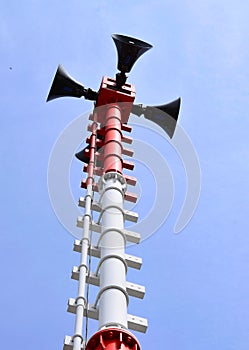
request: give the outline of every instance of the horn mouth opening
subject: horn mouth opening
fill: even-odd
[[[151,48],[152,48],[152,45],[139,39],[123,35],[117,34],[113,34],[112,37],[116,46],[118,54],[118,63],[117,67],[119,71],[123,74],[130,72],[130,71],[134,64],[141,55]]]
[[[112,37],[114,41],[116,40],[124,43],[127,44],[133,45],[138,47],[143,48],[149,49],[153,47],[152,45],[139,39],[128,36],[123,35],[119,34],[113,34]]]

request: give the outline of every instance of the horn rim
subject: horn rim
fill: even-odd
[[[119,42],[126,43],[124,44],[129,44],[140,47],[141,48],[148,50],[152,48],[153,46],[150,44],[144,41],[143,40],[128,36],[121,34],[113,34],[111,35],[115,43],[115,40]]]
[[[139,39],[124,35],[120,34],[113,34],[112,37],[116,47],[118,55],[118,59],[117,68],[121,73],[122,74],[129,73],[131,70],[133,66],[140,56],[142,55],[151,48],[152,48],[152,45]]]

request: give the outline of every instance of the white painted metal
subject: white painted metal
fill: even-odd
[[[138,220],[138,214],[135,212],[130,211],[128,210],[124,210],[124,219],[129,221],[134,222],[136,223]],[[92,205],[92,210],[96,211],[97,212],[101,212],[101,203],[93,202]],[[85,201],[84,197],[80,197],[79,202],[80,203],[78,203],[80,207],[85,207]]]
[[[145,294],[145,287],[141,285],[126,281],[126,290],[129,296],[132,296],[138,298],[143,299]],[[87,283],[88,283],[95,286],[100,286],[100,277],[94,273],[90,272],[86,279]],[[79,278],[79,271],[78,266],[73,266],[72,271],[71,278],[75,280],[78,280]]]
[[[84,310],[86,306],[85,292],[87,271],[87,258],[89,246],[89,234],[91,218],[91,212],[92,190],[92,186],[91,184],[87,186],[85,201],[85,211],[83,223],[83,230],[81,248],[81,255],[79,269],[78,295],[76,305],[77,306],[76,311],[76,316],[74,333],[73,350],[80,350],[82,346],[83,340],[82,332],[83,326],[83,322]]]
[[[74,342],[73,337],[69,336],[65,336],[63,350],[73,350],[73,348]],[[84,344],[81,344],[81,349],[79,350],[83,350],[84,348]]]
[[[100,197],[102,224],[101,226],[102,230],[99,244],[101,252],[100,281],[99,304],[99,329],[108,326],[119,326],[127,328],[127,303],[126,280],[126,266],[124,258],[126,241],[124,236],[121,231],[124,227],[123,202],[123,198],[126,187],[126,183],[123,176],[115,172],[108,172],[100,178],[99,186],[101,197]],[[120,259],[116,258],[114,254],[120,257]]]
[[[128,327],[130,330],[134,330],[143,333],[145,333],[148,327],[148,322],[145,318],[129,314],[127,314],[127,323]],[[99,319],[99,309],[91,305],[88,305],[87,310],[85,308],[84,314],[86,317],[86,312],[88,317],[92,319],[97,320]],[[75,313],[76,312],[76,308],[75,299],[71,298],[68,301],[68,306],[67,311],[71,313]]]
[[[128,254],[125,254],[125,260],[127,264],[127,266],[136,269],[140,269],[142,265],[142,258]],[[97,247],[92,245],[89,247],[88,254],[90,255],[97,258],[100,258],[100,249]],[[79,240],[75,240],[74,243],[74,251],[77,252],[81,252],[81,241]]]
[[[141,236],[139,233],[132,231],[125,230],[123,229],[122,231],[125,236],[127,241],[130,242],[137,244],[140,242]],[[101,233],[101,225],[97,224],[93,222],[90,226],[93,232]],[[77,227],[83,227],[83,217],[79,216],[77,220]],[[124,217],[126,217],[125,213],[124,212]]]

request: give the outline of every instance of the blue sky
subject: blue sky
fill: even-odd
[[[247,350],[249,340],[249,296],[248,179],[248,127],[248,81],[249,70],[248,17],[249,5],[244,1],[139,1],[135,2],[103,1],[87,2],[75,0],[69,2],[24,0],[20,5],[13,0],[2,4],[0,17],[1,77],[1,181],[2,187],[1,218],[1,347],[28,349],[62,349],[63,337],[73,333],[74,316],[66,312],[67,298],[76,296],[78,286],[70,278],[71,267],[78,264],[79,258],[72,250],[73,238],[59,223],[50,204],[47,187],[47,169],[50,153],[59,133],[74,119],[92,109],[92,102],[76,99],[58,99],[46,105],[45,100],[58,64],[62,63],[71,75],[88,87],[98,89],[102,75],[114,76],[116,72],[116,51],[110,34],[118,33],[137,37],[152,44],[154,48],[138,60],[129,76],[129,82],[135,84],[137,93],[136,102],[148,104],[161,104],[182,96],[182,105],[179,123],[191,139],[199,158],[202,174],[202,189],[197,209],[190,223],[178,236],[172,232],[184,198],[186,178],[178,156],[167,142],[161,138],[151,141],[168,160],[175,180],[175,200],[167,222],[151,237],[138,246],[129,248],[129,253],[143,257],[142,271],[129,271],[129,280],[145,285],[147,292],[144,301],[132,300],[129,312],[149,318],[149,328],[146,335],[137,335],[144,350],[154,347],[187,350]],[[81,193],[78,185],[82,177],[79,164],[73,163],[72,189],[75,196]],[[139,208],[147,210],[149,200],[141,200]],[[90,333],[97,329],[97,322],[90,323]],[[143,179],[138,179],[144,187],[151,186]],[[142,139],[145,135],[138,130],[136,137]],[[149,198],[145,187],[141,191]],[[86,135],[82,129],[82,142]]]

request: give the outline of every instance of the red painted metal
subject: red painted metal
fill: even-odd
[[[122,152],[124,155],[132,157],[134,154],[134,150],[132,149],[124,148],[123,146]]]
[[[105,120],[105,131],[104,162],[104,173],[111,172],[116,172],[122,174],[122,145],[121,141],[122,137],[121,126],[122,111],[120,109],[118,105],[112,104],[108,104],[107,108]]]
[[[129,192],[126,191],[124,195],[124,199],[130,202],[135,203],[136,203],[138,198],[137,194]]]
[[[103,169],[100,167],[95,167],[94,170],[94,174],[98,176],[102,176],[103,174]],[[83,172],[88,172],[88,165],[84,165],[83,170]]]
[[[130,162],[131,161],[124,160],[123,163],[123,167],[127,169],[132,170],[134,169],[134,163]]]
[[[126,148],[122,147],[122,154],[124,154],[124,155],[132,157],[134,153],[135,152],[131,149]],[[104,148],[104,141],[97,138],[96,141],[97,150],[99,151],[103,146]],[[84,154],[87,158],[89,155],[89,149],[86,149],[84,153]],[[91,138],[89,137],[86,138],[86,143],[89,144],[90,144],[91,140]],[[98,138],[98,135],[97,136]]]
[[[93,120],[105,126],[97,130],[97,135],[101,135],[102,139],[104,136],[104,155],[103,159],[104,165],[104,173],[111,172],[117,172],[122,174],[123,167],[127,168],[131,170],[134,168],[134,164],[122,160],[123,147],[122,146],[122,141],[129,143],[133,142],[131,138],[122,135],[122,129],[126,131],[130,132],[131,128],[125,124],[127,123],[135,97],[135,90],[133,85],[129,84],[124,84],[120,90],[116,90],[116,82],[113,78],[103,77],[99,91],[98,98],[96,102],[96,107],[94,115],[91,115],[89,119]],[[101,142],[98,141],[97,145],[101,147]],[[97,157],[99,159],[98,154]]]
[[[104,144],[103,140],[98,139],[98,135],[97,134],[96,142],[96,146],[99,148],[101,148]],[[87,137],[86,139],[86,143],[89,144],[90,144],[90,137]]]
[[[84,178],[81,182],[81,188],[82,188],[86,189],[87,187],[87,180],[85,179]],[[93,191],[97,192],[99,191],[98,186],[98,184],[94,183],[92,183],[92,187]]]
[[[128,124],[122,124],[121,128],[123,131],[130,132],[132,131],[132,127],[127,125]]]
[[[132,144],[133,140],[133,138],[126,136],[123,135],[122,138],[122,142],[129,144]]]
[[[98,96],[96,103],[96,107],[104,106],[110,104],[117,103],[121,103],[120,106],[122,109],[122,118],[121,123],[127,123],[135,97],[135,89],[133,85],[127,83],[122,86],[122,89],[116,91],[116,82],[114,79],[107,77],[103,77],[99,91]],[[105,125],[105,108],[100,108],[102,109],[98,109],[98,119],[97,121],[103,125]]]
[[[130,185],[135,186],[137,181],[138,180],[134,177],[133,176],[129,176],[125,174],[124,177],[128,185]]]
[[[90,142],[89,157],[89,162],[87,172],[88,170],[88,176],[86,180],[86,186],[90,184],[92,185],[93,183],[94,166],[95,156],[96,141],[96,137],[97,133],[96,134],[97,128],[97,123],[94,122],[92,125],[92,134],[90,138]]]
[[[102,162],[100,161],[103,161],[103,154],[102,154],[99,152],[95,152],[95,157],[98,161]],[[84,152],[84,156],[88,158],[90,157],[90,151],[89,149],[85,149]]]
[[[117,349],[124,350],[140,350],[140,346],[138,341],[133,334],[123,329],[115,328],[108,328],[99,331],[92,336],[89,340],[86,346],[86,350],[119,350]]]
[[[122,123],[121,129],[124,131],[128,132],[132,132],[132,127],[126,124]],[[97,131],[97,137],[99,134],[100,136],[103,129],[103,132],[102,134],[104,134],[104,126],[103,128],[99,128]],[[92,130],[92,126],[90,123],[87,128],[87,130],[91,132]],[[93,122],[93,118],[94,119],[92,115],[90,115],[89,120],[92,120]]]

